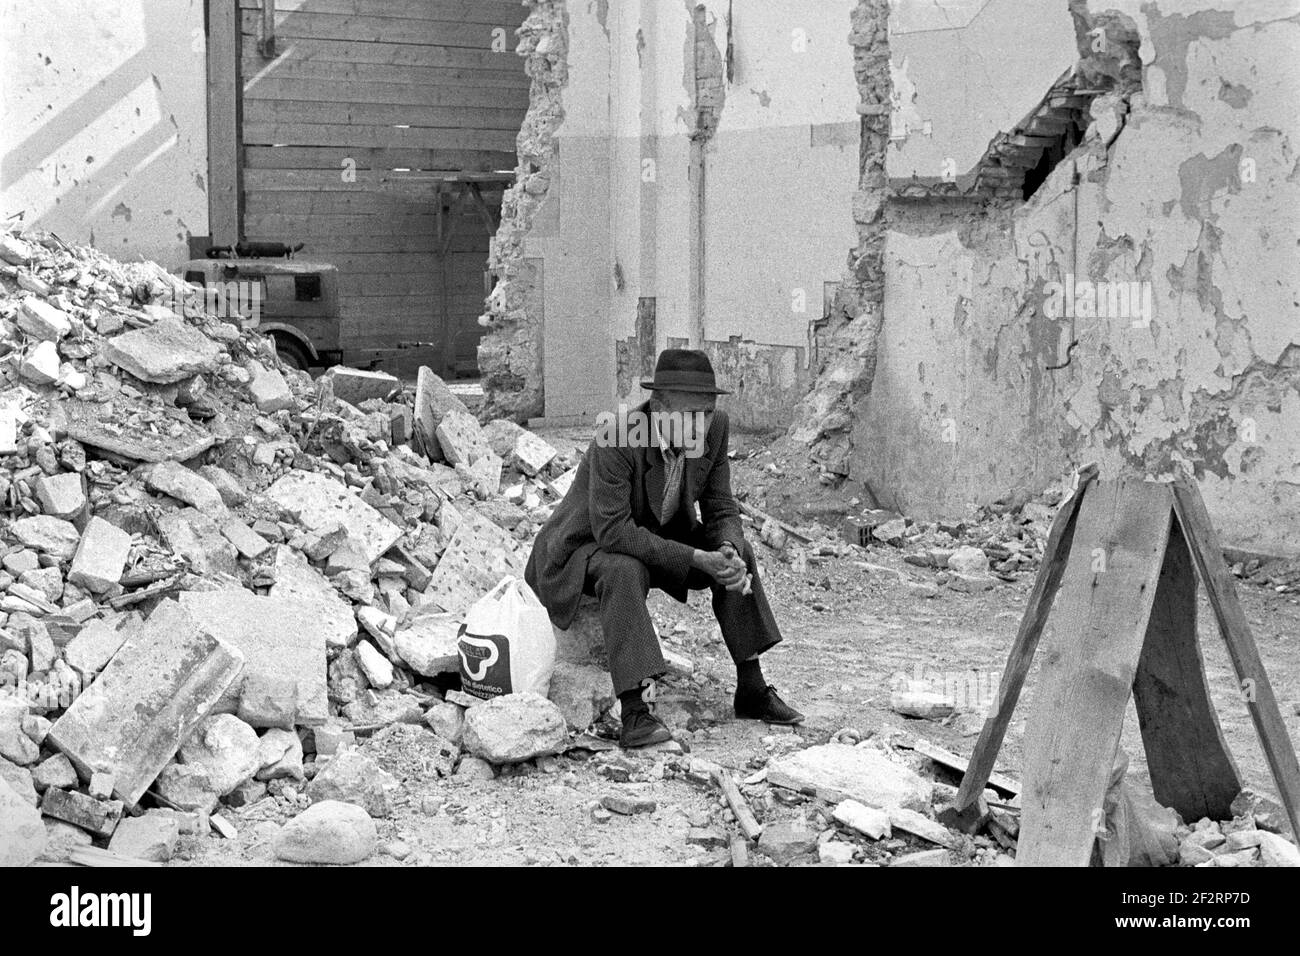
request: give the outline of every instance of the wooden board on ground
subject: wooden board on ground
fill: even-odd
[[[1172,526],[1133,688],[1133,692],[1154,796],[1159,804],[1174,808],[1186,821],[1231,819],[1230,805],[1241,789],[1239,776],[1221,732],[1207,686],[1197,634],[1196,578],[1189,549],[1177,521]]]
[[[955,753],[923,739],[918,738],[911,747],[915,752],[959,774],[966,774],[969,765],[969,761]],[[1006,776],[994,772],[988,774],[986,785],[1008,797],[1014,797],[1021,792],[1020,784]]]
[[[1088,866],[1097,833],[1104,824],[1102,805],[1153,602],[1172,517],[1168,485],[1123,479],[1095,484],[1084,496],[1055,614],[1055,625],[1043,657],[1037,690],[1025,737],[1025,766],[1017,866]]]

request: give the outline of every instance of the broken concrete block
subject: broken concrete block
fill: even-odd
[[[298,695],[297,680],[263,674],[252,674],[243,681],[237,715],[240,720],[255,728],[278,728],[291,730],[296,724]]]
[[[96,836],[109,837],[113,834],[122,816],[123,804],[120,800],[101,801],[75,791],[52,788],[45,791],[40,808],[43,815],[74,825]]]
[[[331,584],[299,554],[286,547],[277,549],[274,566],[277,581],[270,591],[269,597],[280,599],[295,599],[312,606],[314,618],[320,628],[328,647],[339,648],[351,646],[357,638],[357,625],[351,605],[341,597]]]
[[[187,560],[195,573],[205,576],[222,574],[234,577],[238,573],[237,552],[221,532],[215,520],[207,514],[194,508],[186,508],[157,518],[157,526],[164,543],[174,554]]]
[[[118,584],[122,575],[131,545],[131,536],[125,531],[97,516],[92,516],[87,524],[73,555],[68,581],[94,594],[101,594]]]
[[[261,597],[241,588],[228,588],[206,592],[182,592],[179,602],[199,627],[241,652],[246,662],[242,680],[229,687],[220,708],[235,712],[244,680],[254,675],[296,681],[298,722],[307,726],[324,722],[328,715],[325,632],[317,609],[306,602],[293,598]]]
[[[482,426],[483,435],[493,452],[504,460],[510,457],[514,449],[517,437],[526,430],[520,425],[508,419],[494,419]]]
[[[235,517],[231,517],[221,523],[220,527],[222,533],[241,555],[251,560],[256,560],[268,551],[272,546],[266,539],[257,534],[241,520]]]
[[[13,790],[4,779],[0,779],[0,867],[18,867],[30,865],[45,851],[47,843],[46,831],[39,811],[21,795]]]
[[[356,650],[358,663],[370,684],[377,689],[382,690],[388,687],[393,683],[394,677],[393,664],[367,640],[363,640],[357,643]]]
[[[461,464],[471,465],[484,455],[491,453],[491,449],[476,419],[468,411],[452,410],[443,416],[436,429],[435,433],[444,458],[452,465]]]
[[[890,805],[887,809],[892,830],[907,832],[949,849],[956,844],[957,839],[946,827],[914,810]]]
[[[954,708],[952,703],[944,694],[920,690],[896,690],[891,693],[890,707],[894,712],[904,716],[922,719],[940,719],[953,713]]]
[[[7,785],[15,793],[34,808],[40,800],[34,784],[32,772],[28,768],[19,766],[4,758],[0,758],[0,785]]]
[[[247,499],[247,493],[242,484],[226,470],[218,466],[209,464],[198,468],[198,474],[209,482],[216,490],[227,507],[237,507],[243,505]]]
[[[87,788],[89,795],[97,799],[104,800],[111,799],[115,781],[113,775],[107,772],[98,771],[92,773]]]
[[[39,747],[23,729],[23,721],[28,715],[28,709],[25,701],[19,697],[6,694],[0,696],[0,756],[19,766],[28,766],[36,763],[40,754]]]
[[[2,562],[4,570],[15,576],[19,576],[27,571],[36,570],[40,566],[38,556],[34,550],[23,549],[5,555]]]
[[[19,582],[23,587],[35,590],[48,602],[53,603],[59,601],[63,592],[63,578],[60,569],[56,566],[25,572],[19,577]],[[9,593],[13,593],[12,585]]]
[[[818,845],[817,832],[801,819],[768,824],[764,827],[758,841],[758,850],[779,864],[788,864],[803,856],[816,853]]]
[[[321,474],[295,470],[281,478],[267,489],[266,496],[286,511],[296,514],[300,523],[307,531],[316,531],[336,524],[348,529],[350,539],[359,544],[368,562],[372,563],[401,538],[401,529],[364,502],[345,485]]]
[[[6,233],[0,233],[0,260],[15,265],[25,265],[34,257],[35,253],[31,244],[16,236]]]
[[[78,778],[75,768],[64,754],[56,754],[39,763],[32,771],[33,785],[39,793],[51,787],[62,789],[74,789],[78,784]]]
[[[1300,851],[1295,844],[1280,834],[1260,830],[1261,835],[1259,846],[1261,863],[1266,866],[1289,867],[1300,867]]]
[[[81,535],[73,524],[65,520],[47,515],[37,515],[15,520],[10,527],[13,533],[25,547],[60,558],[69,558],[73,556],[81,539]]]
[[[361,862],[374,853],[378,840],[374,822],[363,808],[348,803],[328,800],[315,804],[291,820],[274,837],[273,851],[277,859],[299,863],[347,865]]]
[[[476,496],[483,499],[491,498],[499,494],[503,467],[503,461],[488,449],[476,459],[473,464],[468,467],[470,483]]]
[[[167,862],[172,858],[180,837],[179,823],[174,812],[152,810],[139,817],[126,817],[118,825],[107,848],[112,852],[129,858],[157,862]]]
[[[151,326],[131,331],[109,339],[104,343],[102,353],[107,360],[142,381],[159,384],[173,384],[196,374],[212,371],[222,350],[220,346],[178,317],[169,316],[160,319]]]
[[[428,587],[423,592],[425,603],[444,611],[462,614],[475,601],[493,587],[506,575],[522,577],[524,558],[518,551],[515,540],[505,531],[475,512],[466,510],[433,574]]]
[[[833,817],[835,821],[854,830],[874,840],[891,837],[890,815],[887,811],[867,806],[855,800],[843,800],[833,809]]]
[[[420,437],[430,461],[441,461],[445,455],[436,436],[436,429],[448,413],[456,411],[468,414],[468,410],[462,401],[454,395],[442,379],[425,366],[418,369],[414,410],[416,434]]]
[[[169,763],[160,771],[153,788],[164,798],[184,811],[197,811],[208,814],[217,807],[220,797],[208,777],[206,768],[198,764]]]
[[[60,369],[59,356],[54,342],[45,339],[29,350],[19,365],[19,374],[25,379],[38,386],[52,384],[58,380]]]
[[[111,771],[115,780],[115,795],[129,805],[135,805],[187,737],[237,679],[244,665],[242,654],[200,629],[175,601],[163,601],[144,623],[131,629],[126,641],[104,668],[98,679],[72,703],[50,730],[49,743],[69,757],[81,776],[88,779],[96,771]]]
[[[393,642],[399,656],[416,673],[426,677],[434,677],[446,673],[455,673],[459,671],[458,639],[461,619],[459,615],[440,613],[421,612],[396,631]]]
[[[856,848],[851,844],[832,839],[821,843],[818,847],[818,854],[819,862],[829,865],[837,865],[852,864]]]
[[[259,761],[261,765],[256,774],[256,780],[267,781],[275,779],[294,779],[300,781],[305,780],[305,773],[303,765],[304,751],[298,734],[292,730],[279,728],[268,730],[261,738],[259,744]]]
[[[935,849],[910,853],[896,858],[889,863],[890,867],[918,867],[951,866],[951,858],[947,849]]]
[[[166,461],[154,465],[146,472],[145,483],[152,490],[169,496],[211,515],[219,515],[225,511],[225,505],[217,489],[199,474],[174,461]]]
[[[248,364],[251,377],[247,387],[251,397],[258,410],[267,414],[296,407],[296,401],[284,378],[278,370],[266,368],[253,359]]]
[[[333,366],[325,371],[318,380],[319,385],[328,385],[336,398],[356,406],[369,399],[384,399],[401,386],[400,380],[386,372],[362,370],[341,366]]]
[[[425,713],[425,721],[428,727],[437,735],[453,744],[459,745],[463,739],[465,709],[453,703],[443,701],[435,704]]]
[[[577,465],[562,474],[550,482],[550,486],[561,499],[567,495],[577,475],[578,469]]]
[[[221,796],[228,794],[241,784],[251,779],[260,767],[258,754],[259,740],[255,730],[232,714],[212,714],[198,725],[179,749],[177,759],[181,764],[202,766],[212,787]]]
[[[503,694],[467,711],[464,738],[466,750],[492,764],[521,762],[538,756],[560,752],[567,740],[567,729],[564,717],[556,705],[537,693]]]
[[[553,670],[547,697],[561,710],[569,730],[581,732],[586,729],[612,706],[615,700],[612,682],[608,672],[597,666],[557,660]]]
[[[18,325],[22,330],[35,338],[57,342],[71,331],[71,323],[67,313],[35,297],[28,296],[21,301],[16,319]]]
[[[337,800],[359,805],[372,817],[389,817],[392,812],[392,794],[401,786],[396,777],[381,768],[375,759],[357,749],[345,749],[335,755],[307,786],[307,795],[315,802]]]
[[[556,449],[543,439],[529,431],[523,429],[517,437],[513,447],[511,460],[522,473],[531,477],[537,476],[555,457],[558,453]]]
[[[932,794],[932,784],[908,768],[896,763],[871,747],[856,747],[839,744],[826,744],[771,758],[768,763],[768,782],[772,785],[814,795],[833,802],[852,799],[869,807],[885,809],[893,805],[922,812],[929,808]]]
[[[41,505],[43,514],[66,520],[72,519],[85,508],[87,501],[82,476],[75,472],[67,472],[52,476],[45,476],[36,480],[35,485],[36,496]]]

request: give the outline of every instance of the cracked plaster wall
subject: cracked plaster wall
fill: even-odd
[[[1136,24],[1142,40],[1143,92],[1133,95],[1124,127],[1107,150],[1094,141],[1059,166],[1030,201],[1016,209],[943,206],[892,210],[886,245],[886,314],[872,394],[854,429],[854,476],[866,478],[886,503],[919,515],[958,514],[971,505],[1036,491],[1067,467],[1095,458],[1106,476],[1128,473],[1161,476],[1183,463],[1193,469],[1223,539],[1234,544],[1285,553],[1300,550],[1300,275],[1295,252],[1300,228],[1300,169],[1296,155],[1300,93],[1300,2],[1162,3],[1111,0],[1086,3],[1088,15],[1116,11]],[[1148,282],[1154,308],[1148,325],[1139,312],[1126,317],[1053,317],[1047,313],[1048,282],[1076,279]],[[1066,369],[1048,370],[1071,355]]]
[[[4,90],[0,108],[0,217],[23,213],[23,224],[52,230],[69,242],[92,242],[111,255],[127,260],[142,256],[173,268],[188,258],[188,236],[208,233],[204,5],[202,0],[132,0],[108,5],[56,0],[34,5],[7,0],[0,1],[0,60],[4,65]]]

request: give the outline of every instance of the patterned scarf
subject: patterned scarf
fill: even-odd
[[[686,460],[684,451],[675,451],[664,446],[661,450],[667,466],[664,494],[661,507],[661,525],[667,525],[676,512],[680,503]]]

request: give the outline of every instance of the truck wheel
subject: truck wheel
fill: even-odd
[[[291,367],[308,372],[311,363],[309,355],[298,343],[285,336],[273,333],[277,354],[281,361]]]

